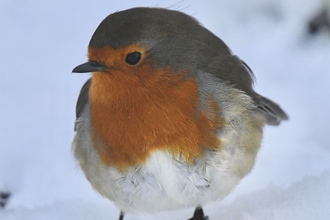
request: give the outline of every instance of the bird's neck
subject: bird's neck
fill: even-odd
[[[216,135],[217,123],[217,117],[211,119],[202,112],[199,111],[198,88],[196,82],[192,79],[185,79],[181,76],[173,76],[167,77],[164,74],[154,75],[155,79],[143,83],[138,79],[126,79],[115,74],[107,75],[109,73],[94,73],[90,90],[90,104],[92,127],[91,132],[91,136],[99,153],[101,161],[105,164],[115,166],[120,169],[124,169],[131,166],[144,163],[152,151],[163,150],[185,159],[190,162],[202,155],[206,148],[215,148],[220,146],[219,141]]]

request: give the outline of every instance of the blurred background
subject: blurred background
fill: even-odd
[[[0,5],[0,49],[1,78],[0,84],[0,206],[4,206],[0,211],[0,219],[117,219],[119,212],[110,201],[104,199],[95,192],[85,178],[74,160],[71,150],[71,143],[74,135],[75,105],[81,87],[91,74],[70,74],[73,68],[87,60],[87,46],[92,35],[99,23],[110,13],[137,6],[162,7],[179,10],[196,18],[206,27],[222,39],[231,49],[237,55],[249,65],[256,75],[255,90],[280,104],[290,116],[290,121],[282,123],[279,127],[266,127],[263,143],[254,168],[226,201],[213,203],[205,209],[212,219],[261,219],[262,216],[244,208],[251,203],[259,192],[269,192],[270,198],[274,197],[273,191],[279,190],[279,195],[283,195],[298,183],[302,183],[306,189],[314,190],[315,182],[305,179],[313,178],[322,183],[329,180],[330,160],[330,60],[329,1],[309,0],[252,0],[248,1],[232,0],[186,1],[170,0],[113,1],[107,0],[79,1],[1,0]],[[127,219],[188,219],[192,210],[180,211],[151,216],[139,215],[127,215]],[[328,187],[320,195],[330,196]],[[238,202],[243,213],[237,215]],[[268,198],[269,204],[279,204]],[[258,204],[250,209],[258,210]],[[278,219],[274,216],[266,219]]]

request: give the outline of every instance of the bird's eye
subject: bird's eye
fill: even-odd
[[[135,65],[140,61],[141,57],[142,54],[139,52],[133,52],[129,54],[128,54],[125,61],[126,61],[127,64],[131,65]]]

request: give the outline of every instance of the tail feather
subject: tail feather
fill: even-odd
[[[274,126],[279,125],[282,120],[288,120],[289,118],[288,116],[280,106],[276,103],[267,98],[260,95],[258,95],[256,103],[259,110],[264,113],[266,118],[266,122],[268,125],[272,125]]]

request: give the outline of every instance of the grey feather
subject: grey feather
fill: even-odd
[[[271,100],[256,93],[257,99],[255,100],[258,110],[259,110],[264,113],[264,114],[266,118],[266,123],[269,125],[279,125],[282,120],[288,120],[289,118],[287,114],[283,111],[279,105]]]
[[[76,120],[80,117],[81,117],[83,111],[86,105],[88,104],[89,100],[89,90],[92,78],[88,79],[82,87],[77,101],[76,108]],[[74,129],[76,132],[76,125]]]

